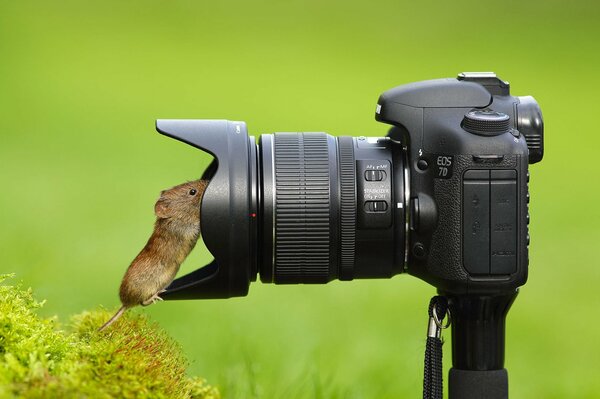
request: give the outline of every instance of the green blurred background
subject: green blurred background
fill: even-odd
[[[387,127],[373,121],[377,96],[387,88],[414,81],[452,76],[461,71],[491,70],[510,81],[513,95],[534,95],[543,109],[546,126],[546,159],[531,168],[531,276],[508,316],[507,360],[512,398],[600,397],[599,304],[600,264],[597,251],[600,233],[597,147],[600,143],[597,119],[600,28],[600,4],[596,1],[505,1],[501,2],[329,1],[142,1],[63,2],[0,1],[0,272],[13,272],[47,302],[42,313],[62,318],[101,305],[112,308],[118,305],[117,289],[124,270],[146,241],[152,229],[154,203],[160,190],[199,175],[210,159],[197,150],[154,133],[155,118],[217,118],[245,120],[253,134],[277,131],[324,131],[338,135],[385,135]],[[168,302],[142,309],[179,341],[192,362],[189,372],[206,377],[221,388],[225,398],[395,398],[420,396],[427,303],[435,289],[414,278],[402,275],[391,280],[332,283],[326,286],[280,286],[253,284],[248,297],[221,301]],[[181,269],[190,272],[211,258],[201,244]],[[450,364],[450,346],[446,345],[446,371]]]

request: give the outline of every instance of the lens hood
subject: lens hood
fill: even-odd
[[[165,299],[213,299],[247,295],[250,281],[256,279],[257,189],[256,145],[253,137],[248,136],[246,124],[242,122],[219,120],[156,120],[156,128],[159,133],[191,145],[214,156],[214,160],[203,175],[209,182],[201,202],[201,227],[202,239],[214,258],[210,264],[175,280],[161,296]]]

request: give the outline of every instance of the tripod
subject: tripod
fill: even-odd
[[[508,399],[508,374],[504,366],[505,340],[505,321],[507,313],[517,294],[516,290],[512,293],[494,296],[485,296],[481,295],[473,296],[447,296],[452,317],[452,360],[453,366],[449,373],[449,399]]]

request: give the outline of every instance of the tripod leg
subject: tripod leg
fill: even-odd
[[[504,365],[505,337],[505,321],[507,313],[517,294],[516,291],[507,295],[489,296],[480,296],[470,295],[449,297],[449,302],[452,318],[452,349],[453,367],[450,371],[449,380],[449,399],[472,399],[479,398],[500,399],[508,398],[508,375]]]
[[[465,399],[475,398],[496,399],[508,399],[508,375],[506,369],[481,371],[463,370],[452,368],[449,374],[449,399]]]

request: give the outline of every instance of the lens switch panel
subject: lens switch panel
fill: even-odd
[[[373,229],[386,228],[391,226],[392,217],[391,206],[391,165],[388,160],[356,160],[357,166],[356,170],[357,176],[357,181],[358,227],[365,229]]]

